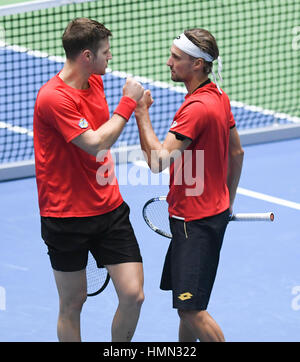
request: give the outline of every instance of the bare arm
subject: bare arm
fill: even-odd
[[[163,143],[159,141],[152,127],[148,110],[153,102],[150,91],[145,91],[143,97],[138,104],[135,114],[139,131],[141,146],[142,150],[145,152],[146,160],[153,173],[158,173],[169,167],[172,162],[187,148],[191,141],[187,139],[182,141],[177,139],[175,135],[171,133],[168,133]]]
[[[104,150],[109,150],[116,141],[120,135],[127,121],[127,119],[118,114],[114,114],[109,121],[108,121],[96,130],[95,131],[90,129],[80,135],[72,140],[72,143],[92,155],[97,156],[98,152]],[[132,79],[127,79],[126,83],[123,88],[123,96],[126,96],[138,102],[141,97],[143,96],[144,90],[142,86],[139,83]]]
[[[109,150],[116,141],[120,135],[126,123],[126,119],[117,114],[114,114],[109,121],[104,124],[95,131],[90,129],[73,139],[72,142],[74,144],[88,153],[94,156],[97,156],[98,152],[104,150]]]
[[[230,198],[230,212],[232,212],[233,206],[240,177],[242,169],[244,154],[244,150],[243,150],[240,142],[240,138],[238,133],[236,127],[235,127],[230,130],[229,143],[228,171],[227,181],[227,185],[229,190]]]

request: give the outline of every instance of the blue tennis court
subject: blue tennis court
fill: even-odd
[[[275,211],[275,223],[243,223],[233,222],[229,225],[223,246],[218,274],[208,310],[222,327],[227,341],[299,341],[300,323],[300,276],[299,272],[300,240],[299,234],[300,190],[300,140],[292,140],[245,147],[244,168],[235,205],[235,212],[254,212]],[[0,287],[0,341],[56,341],[56,325],[58,310],[58,299],[51,268],[40,233],[36,187],[34,178],[0,183],[1,215]],[[178,318],[176,311],[171,308],[171,293],[159,290],[160,275],[169,240],[153,233],[143,221],[141,211],[143,205],[149,198],[167,193],[168,186],[161,180],[160,185],[152,186],[144,183],[146,169],[130,164],[117,166],[116,174],[128,175],[128,181],[137,185],[120,185],[121,192],[131,208],[131,218],[141,249],[144,260],[145,284],[145,301],[133,341],[177,341]],[[82,337],[84,341],[110,341],[110,328],[117,301],[111,282],[103,293],[87,300],[82,313]]]

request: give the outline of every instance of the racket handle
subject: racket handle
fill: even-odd
[[[266,212],[268,213],[238,213],[230,215],[230,221],[274,221],[274,213],[270,212]]]

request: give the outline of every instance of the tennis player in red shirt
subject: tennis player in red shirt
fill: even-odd
[[[111,58],[109,39],[111,32],[101,24],[91,19],[79,18],[70,22],[63,35],[63,44],[67,58],[62,70],[45,84],[39,91],[36,101],[34,115],[34,141],[38,195],[41,218],[42,237],[46,243],[58,290],[60,305],[58,323],[58,337],[60,341],[80,341],[80,314],[87,295],[85,270],[87,263],[88,249],[92,252],[98,264],[107,268],[112,279],[120,302],[112,324],[112,341],[130,341],[134,333],[143,300],[143,268],[139,247],[129,220],[129,208],[122,198],[114,172],[114,164],[109,149],[118,138],[144,91],[143,86],[129,78],[123,88],[123,96],[110,119],[101,76],[105,74],[108,62]],[[106,170],[105,175],[98,172],[100,167]],[[98,151],[102,151],[102,156],[96,159]]]
[[[138,104],[135,114],[139,129],[141,145],[149,166],[153,172],[160,172],[170,165],[170,186],[167,200],[169,205],[170,225],[173,236],[166,256],[161,282],[161,289],[173,291],[173,307],[177,309],[180,318],[179,341],[224,341],[224,335],[220,327],[210,315],[207,309],[216,274],[224,235],[232,209],[241,172],[243,159],[243,151],[230,106],[229,98],[219,86],[213,68],[213,61],[217,59],[219,68],[221,68],[218,46],[212,34],[203,29],[189,29],[175,39],[171,47],[171,55],[166,64],[170,67],[172,81],[184,83],[188,92],[183,103],[175,115],[173,122],[163,143],[158,140],[151,125],[148,110],[153,101],[150,91],[145,91],[143,97]],[[208,76],[211,72],[215,81],[213,83]]]

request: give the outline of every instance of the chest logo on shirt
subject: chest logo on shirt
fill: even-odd
[[[172,128],[176,126],[177,126],[177,122],[175,121],[171,124],[170,128]]]
[[[81,128],[83,129],[88,127],[88,123],[86,119],[82,118],[81,118],[78,124],[80,128]]]

